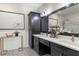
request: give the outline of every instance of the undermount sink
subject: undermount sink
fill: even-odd
[[[71,44],[79,44],[79,38],[75,37],[74,36],[74,41],[72,41],[72,36],[70,36],[58,35],[58,38],[54,38],[55,40],[66,43]]]
[[[74,42],[70,39],[66,39],[68,40],[62,40],[62,42],[70,44],[76,44],[77,43],[76,39]]]
[[[58,39],[62,42],[70,44],[79,44],[79,38],[75,37],[74,36],[74,41],[72,41],[72,37],[66,36],[59,36]]]

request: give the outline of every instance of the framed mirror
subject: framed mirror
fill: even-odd
[[[79,34],[79,26],[78,25],[79,25],[79,4],[77,4],[70,7],[67,6],[67,7],[65,6],[66,7],[65,9],[56,12],[57,13],[52,14],[49,16],[49,29],[54,26],[59,26],[60,27],[60,32],[67,32],[67,33],[76,33],[76,34]],[[67,7],[68,7],[68,8]]]
[[[24,14],[12,12],[0,10],[0,30],[15,30],[17,29],[21,30],[25,29],[25,15]]]
[[[76,5],[66,9],[59,12],[58,13],[60,16],[61,14],[61,27],[62,27],[64,32],[73,33],[77,33],[78,35],[79,31],[79,25],[78,27],[79,23],[79,4]]]

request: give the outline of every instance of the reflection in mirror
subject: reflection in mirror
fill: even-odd
[[[62,24],[63,30],[64,32],[73,33],[77,33],[78,35],[79,31],[78,28],[79,30],[78,24],[79,26],[79,4],[76,5],[71,7],[60,12],[59,14],[60,14],[62,18],[61,21],[62,19]]]
[[[60,32],[74,33],[79,34],[79,26],[78,28],[79,22],[79,4],[78,4],[76,5],[75,5],[69,8],[63,10],[51,15],[50,17],[49,15],[49,29],[50,31],[51,27],[58,26],[60,27]]]
[[[57,34],[60,32],[60,26],[59,22],[60,24],[59,19],[59,15],[58,14],[54,14],[50,16],[49,17],[49,32],[53,33],[54,30],[56,33]],[[57,37],[57,35],[55,36]]]

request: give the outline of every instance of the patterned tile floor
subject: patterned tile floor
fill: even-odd
[[[18,49],[13,50],[9,50],[6,55],[2,55],[5,56],[39,56],[35,51],[28,47],[26,48],[24,48],[23,51],[19,51]]]

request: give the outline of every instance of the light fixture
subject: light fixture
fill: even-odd
[[[47,9],[46,9],[41,13],[41,17],[44,16],[46,16],[51,13],[51,9],[49,8]]]
[[[70,3],[64,3],[61,5],[68,7]]]

